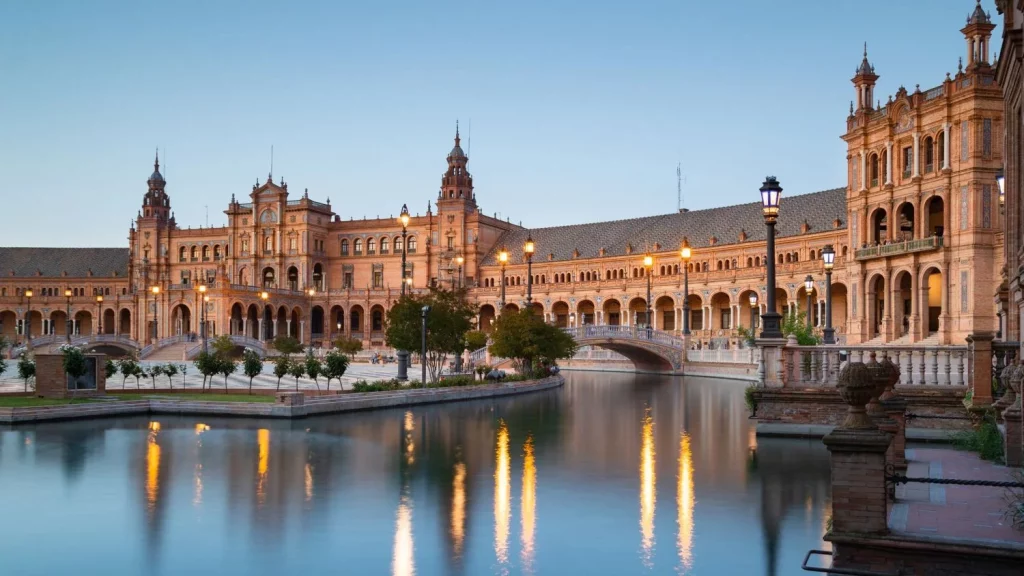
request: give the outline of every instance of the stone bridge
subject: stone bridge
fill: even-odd
[[[594,346],[612,350],[630,359],[637,369],[644,370],[672,372],[681,372],[683,367],[683,357],[684,343],[683,339],[668,332],[633,326],[595,325],[563,329],[574,338],[579,345]]]
[[[100,352],[110,355],[118,356],[139,352],[139,344],[128,336],[109,334],[101,334],[99,335],[73,335],[70,340],[71,344],[87,351]],[[31,346],[33,350],[53,351],[61,345],[68,342],[67,336],[50,334],[31,338]],[[12,357],[20,357],[27,347],[23,344],[12,350]]]

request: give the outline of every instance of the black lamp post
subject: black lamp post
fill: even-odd
[[[407,292],[407,287],[410,283],[411,279],[407,277],[406,261],[407,259],[407,227],[410,220],[409,212],[406,204],[403,204],[400,215],[399,220],[402,225],[402,251],[401,274],[401,296],[404,297]],[[409,351],[400,348],[396,353],[398,365],[397,381],[408,381]]]
[[[812,316],[813,318],[812,307],[813,303],[812,294],[814,286],[814,281],[812,275],[809,274],[805,279],[805,288],[807,300],[807,315],[806,324],[809,332],[813,329]]]
[[[781,316],[776,310],[776,281],[775,258],[775,225],[778,217],[781,194],[783,190],[774,176],[768,176],[760,189],[762,204],[763,214],[767,229],[766,247],[767,251],[767,302],[766,311],[762,316],[762,328],[761,337],[765,339],[783,339],[781,328]]]
[[[31,349],[31,300],[33,296],[33,292],[31,289],[27,289],[24,294],[27,300],[27,319],[25,331],[26,339],[26,349]]]
[[[200,329],[199,334],[202,344],[202,350],[206,353],[207,348],[206,308],[209,298],[206,294],[208,287],[204,284],[200,284],[197,289],[198,293],[197,302],[200,307],[199,310],[199,315]]]
[[[455,259],[456,264],[458,269],[457,286],[460,290],[463,286],[463,266],[465,261],[464,257],[460,253]]]
[[[98,336],[102,334],[102,309],[103,295],[96,295],[97,311],[97,321],[95,329],[95,335]]]
[[[153,332],[152,337],[151,343],[154,344],[156,343],[158,335],[158,309],[157,300],[160,290],[159,286],[155,285],[151,287],[151,293],[153,294],[154,310]]]
[[[532,272],[532,259],[535,249],[535,244],[530,233],[528,233],[528,236],[524,244],[523,250],[527,261],[527,291],[526,298],[527,306],[530,307],[532,303],[532,285],[533,281]]]
[[[752,335],[756,327],[757,310],[758,304],[758,299],[756,293],[751,293],[749,297],[750,309],[750,331]]]
[[[832,305],[831,282],[831,277],[834,264],[835,252],[831,245],[827,245],[822,252],[822,258],[823,259],[826,278],[825,298],[826,296],[825,317],[825,327],[823,333],[823,344],[836,344],[835,332],[832,326]]]
[[[66,299],[66,340],[70,343],[72,328],[73,324],[70,315],[70,303],[72,295],[72,291],[70,288],[66,288],[64,292]]]
[[[653,270],[653,256],[648,252],[644,257],[643,264],[646,271],[645,274],[647,278],[646,312],[646,322],[649,336],[653,327],[652,322],[651,289],[651,278]]]
[[[421,382],[426,386],[427,378],[427,362],[426,358],[427,354],[427,320],[431,307],[429,306],[423,306],[421,310]]]
[[[684,285],[683,324],[683,335],[690,335],[690,310],[689,299],[688,276],[688,265],[692,255],[691,248],[686,237],[684,237],[681,245],[680,254],[683,263]]]
[[[498,260],[500,264],[501,278],[500,276],[501,283],[500,301],[501,311],[498,313],[503,313],[506,302],[506,267],[508,260],[508,250],[503,246],[498,255]]]

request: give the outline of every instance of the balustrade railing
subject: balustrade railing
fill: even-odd
[[[266,347],[265,343],[257,339],[248,336],[235,334],[230,336],[231,341],[237,345],[253,348],[261,352],[265,351]]]
[[[675,336],[671,333],[637,326],[605,325],[588,325],[562,329],[577,339],[596,338],[628,339],[649,341],[681,349],[683,345],[682,338]]]
[[[840,368],[848,362],[860,362],[869,363],[872,351],[879,363],[886,354],[901,370],[899,385],[910,386],[966,386],[970,381],[972,372],[969,361],[969,349],[965,346],[788,346],[783,349],[783,380],[787,387],[804,386],[835,386]]]
[[[855,259],[861,260],[910,253],[934,250],[944,247],[943,236],[933,236],[926,238],[914,239],[867,247],[855,250]]]
[[[469,356],[471,362],[475,364],[481,364],[485,363],[486,359],[487,351],[487,347],[485,346],[477,350],[471,352]]]
[[[760,349],[756,347],[752,348],[708,349],[688,350],[686,358],[688,362],[732,363],[739,364],[757,364],[760,358]]]

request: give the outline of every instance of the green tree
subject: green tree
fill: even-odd
[[[820,343],[820,338],[814,333],[813,328],[809,329],[806,324],[806,317],[803,312],[787,314],[783,320],[782,331],[785,336],[795,336],[799,345],[816,345]]]
[[[313,379],[318,391],[319,391],[318,377],[321,375],[323,368],[322,362],[317,358],[311,354],[306,357],[305,364],[305,369],[308,376]]]
[[[332,350],[327,353],[325,357],[324,374],[327,379],[327,389],[329,392],[330,386],[331,379],[338,379],[339,383],[339,388],[343,389],[341,380],[349,365],[350,361],[346,355],[336,350]]]
[[[263,363],[257,352],[250,348],[246,348],[243,354],[243,370],[245,374],[249,379],[249,393],[251,395],[253,379],[261,373],[263,368]]]
[[[69,344],[64,344],[58,348],[62,355],[62,367],[65,373],[75,381],[86,374],[88,370],[85,354],[80,348]]]
[[[403,296],[389,311],[385,335],[388,345],[394,348],[414,351],[421,350],[422,308],[427,305],[431,308],[427,318],[427,356],[426,361],[431,380],[436,382],[449,355],[461,353],[466,347],[466,334],[470,331],[476,309],[465,299],[465,289],[453,290],[433,288],[427,294]]]
[[[164,375],[168,377],[169,384],[169,388],[173,390],[173,376],[177,375],[179,370],[177,365],[173,363],[167,363],[162,370]]]
[[[137,388],[139,387],[138,382],[140,367],[136,361],[132,356],[126,356],[118,361],[118,367],[123,379],[122,382],[122,386],[124,389],[126,380],[129,377],[135,377],[137,382]]]
[[[466,349],[473,351],[479,350],[487,345],[488,339],[488,335],[484,332],[477,330],[472,330],[466,334],[465,338],[466,342]]]
[[[363,350],[362,341],[360,340],[344,336],[340,336],[331,343],[337,350],[349,356],[353,356]]]
[[[303,352],[304,346],[295,338],[283,335],[275,338],[271,344],[272,347],[282,354],[289,356],[292,354],[297,354]]]
[[[162,365],[158,364],[155,364],[150,367],[148,373],[145,375],[152,380],[153,386],[152,384],[153,389],[156,389],[157,379],[160,376],[164,374],[164,369]]]
[[[574,339],[558,327],[548,324],[528,310],[524,310],[517,312],[505,311],[495,322],[491,337],[490,353],[494,356],[511,359],[518,373],[531,374],[539,367],[544,369],[554,364],[560,359],[570,358],[576,353],[577,345]]]
[[[104,365],[105,374],[105,378],[108,380],[114,377],[118,372],[118,368],[116,363],[114,360],[107,358]]]
[[[186,387],[187,364],[183,362],[177,366],[180,373],[183,377],[183,382],[182,384],[183,388]]]
[[[280,382],[283,377],[289,374],[291,360],[286,356],[279,356],[274,359],[274,374],[277,378],[277,390],[280,390]]]
[[[201,351],[193,362],[196,368],[203,376],[203,381],[202,390],[206,390],[207,381],[209,378],[212,388],[212,379],[214,375],[218,373],[217,359],[215,355],[207,351]]]
[[[228,377],[237,370],[237,364],[236,360],[230,357],[221,357],[216,360],[217,372],[218,373],[224,376],[225,390],[226,392],[228,388]]]
[[[24,383],[24,390],[28,392],[28,383],[29,379],[35,376],[35,368],[36,368],[34,360],[30,358],[28,352],[23,352],[18,362],[17,367],[19,377],[23,379]]]
[[[231,358],[235,353],[236,345],[228,335],[222,335],[213,339],[209,344],[213,350],[213,354],[219,358]]]
[[[289,374],[295,378],[295,389],[298,390],[298,381],[305,373],[305,363],[300,361],[289,361]]]

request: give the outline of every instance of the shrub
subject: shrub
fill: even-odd
[[[142,376],[142,368],[133,357],[127,356],[118,361],[118,367],[123,379],[122,388],[128,377],[133,377],[136,379],[137,387],[139,389],[139,377]]]
[[[167,376],[169,381],[169,387],[173,390],[173,377],[179,373],[179,369],[178,365],[171,363],[167,363],[163,368],[163,374]]]
[[[249,392],[251,395],[253,379],[261,373],[263,368],[263,363],[257,352],[250,348],[246,348],[243,354],[243,372],[249,379]]]
[[[358,381],[353,384],[353,392],[367,392],[390,391],[396,390],[402,388],[403,386],[401,382],[395,379],[389,380],[380,380],[372,382],[368,382],[364,380]]]
[[[756,384],[749,384],[744,391],[744,399],[751,416],[756,415],[757,403],[756,397],[755,395],[758,388]]]
[[[277,390],[280,390],[280,382],[283,377],[289,374],[291,360],[286,356],[279,356],[274,359],[274,368],[273,372],[277,379]]]
[[[318,377],[322,374],[323,368],[322,362],[317,358],[311,354],[306,357],[305,364],[305,369],[309,378],[313,379],[317,389],[319,391]]]
[[[327,380],[327,389],[330,390],[330,383],[333,378],[339,380],[339,388],[343,389],[341,378],[347,370],[350,362],[349,357],[337,350],[332,350],[326,353],[323,373]]]
[[[275,338],[271,344],[272,347],[281,353],[287,356],[293,354],[301,353],[305,347],[295,338],[281,335]]]
[[[332,342],[333,346],[341,353],[352,356],[363,350],[362,341],[360,340],[344,336],[340,336]]]
[[[975,429],[956,432],[951,436],[954,446],[960,449],[977,452],[982,459],[1002,463],[1004,455],[1002,436],[995,421],[994,414],[989,410],[984,416],[980,425]]]
[[[105,378],[108,380],[114,377],[118,373],[118,369],[117,365],[113,360],[108,358],[105,362],[104,367],[105,374]]]
[[[17,368],[19,377],[23,379],[24,383],[24,390],[28,392],[28,383],[29,379],[35,376],[35,371],[36,367],[33,359],[29,357],[28,353],[23,353],[17,365]]]
[[[305,375],[305,363],[300,361],[289,362],[289,368],[288,373],[295,378],[295,390],[298,390],[298,379]]]

